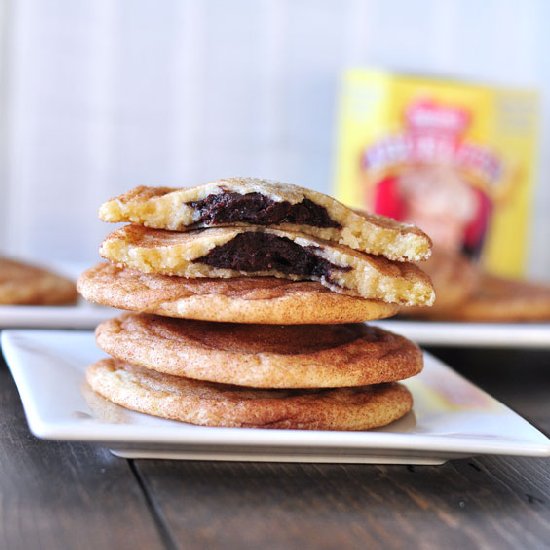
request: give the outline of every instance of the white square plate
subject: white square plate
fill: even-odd
[[[391,331],[399,333],[422,345],[465,347],[477,346],[486,347],[513,348],[527,348],[550,349],[550,323],[487,323],[451,322],[421,321],[394,319],[369,323]]]
[[[0,329],[13,328],[37,328],[60,329],[93,329],[102,321],[112,317],[117,313],[110,308],[92,305],[80,298],[75,305],[60,306],[0,305]],[[79,275],[87,266],[79,263],[61,262],[56,262],[51,265],[45,266],[58,273],[76,280]]]
[[[425,355],[425,369],[419,376],[405,382],[415,397],[414,412],[385,428],[367,432],[342,432],[217,428],[200,427],[161,419],[127,410],[103,400],[88,388],[83,377],[86,366],[102,357],[102,352],[96,348],[93,333],[81,331],[5,331],[2,335],[2,347],[20,393],[31,431],[39,438],[99,442],[109,445],[117,455],[126,457],[272,461],[439,464],[451,458],[485,454],[503,454],[533,456],[550,456],[550,440],[517,414],[491,397],[430,355]]]

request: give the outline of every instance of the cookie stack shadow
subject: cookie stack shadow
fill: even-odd
[[[97,345],[110,356],[87,368],[87,381],[93,390],[110,401],[147,414],[207,426],[340,430],[363,430],[383,426],[405,415],[413,407],[412,395],[400,382],[422,370],[422,352],[406,338],[363,323],[395,314],[401,305],[430,304],[434,293],[428,278],[406,258],[408,249],[413,261],[429,255],[430,240],[418,230],[375,217],[354,213],[327,196],[286,184],[275,184],[261,180],[226,180],[191,189],[139,188],[104,204],[100,212],[103,220],[132,222],[108,236],[100,253],[109,260],[84,272],[78,282],[79,291],[87,300],[129,311],[98,326],[96,334]],[[380,238],[367,245],[359,236],[373,233],[369,223],[380,228]],[[280,213],[266,217],[265,211],[273,212],[273,202]],[[406,251],[399,257],[399,245]]]

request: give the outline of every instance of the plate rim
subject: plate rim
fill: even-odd
[[[541,349],[550,349],[550,322],[522,323],[497,323],[438,321],[430,321],[395,319],[387,319],[368,323],[384,329],[397,332],[423,345],[429,345],[451,347],[475,347]]]

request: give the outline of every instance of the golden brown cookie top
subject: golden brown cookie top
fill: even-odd
[[[117,318],[103,322],[96,331],[98,345],[109,354],[121,360],[171,374],[222,383],[267,388],[346,387],[402,380],[418,373],[422,367],[422,356],[417,346],[402,336],[362,324],[285,326],[245,325],[229,323],[214,323],[157,317],[152,315],[125,314]]]
[[[86,374],[87,380],[92,389],[110,401],[140,412],[199,425],[234,427],[323,430],[365,430],[385,425],[405,415],[412,407],[412,396],[406,388],[399,384],[382,384],[374,386],[315,390],[260,390],[194,380],[160,373],[111,359],[105,359],[89,367]]]
[[[336,348],[360,339],[366,344],[380,344],[388,334],[380,329],[360,324],[322,325],[244,325],[236,323],[211,323],[199,321],[167,318],[143,314],[124,314],[118,318],[105,322],[102,327],[109,326],[114,330],[128,334],[157,338],[178,349],[190,346],[197,350],[216,350],[226,354],[251,355],[263,354],[287,356],[290,362],[293,356],[308,355]]]
[[[398,310],[397,305],[332,292],[321,284],[313,282],[296,282],[268,277],[217,279],[199,278],[191,279],[142,273],[138,271],[119,267],[109,263],[102,263],[85,271],[79,278],[78,287],[84,298],[95,303],[134,311],[151,313],[173,317],[222,322],[280,324],[343,323],[357,322],[393,316]]]

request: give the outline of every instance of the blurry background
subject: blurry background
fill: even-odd
[[[95,261],[99,240],[111,228],[97,220],[97,207],[107,198],[138,184],[189,185],[231,175],[249,175],[291,181],[331,193],[334,175],[339,85],[342,69],[358,66],[376,66],[403,71],[438,74],[540,89],[542,110],[540,159],[532,225],[531,276],[550,280],[550,178],[550,32],[550,3],[543,0],[183,0],[0,0],[0,177],[0,250],[29,258]]]

